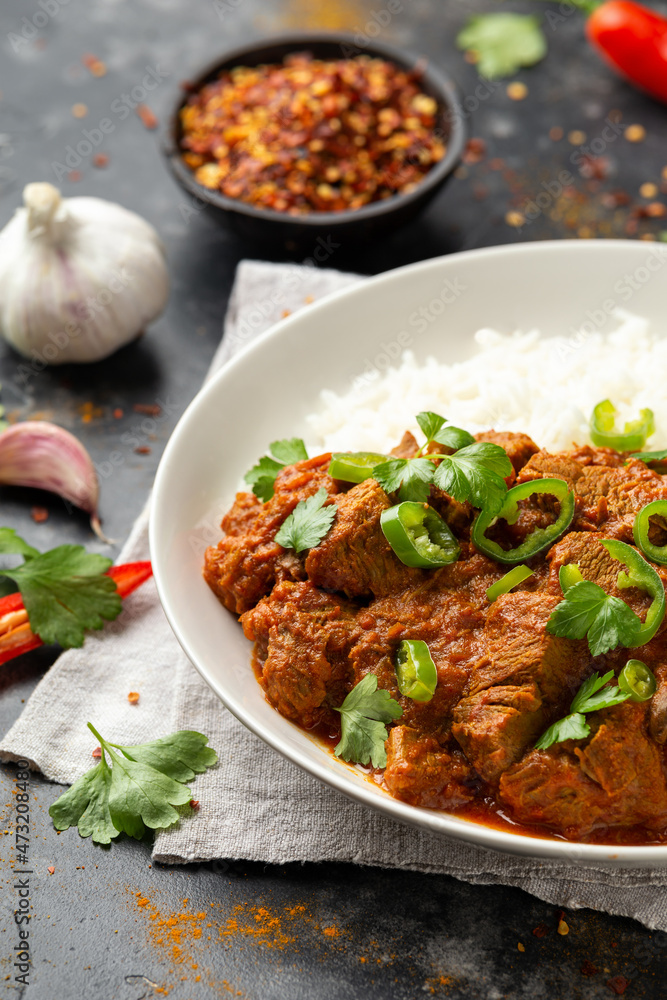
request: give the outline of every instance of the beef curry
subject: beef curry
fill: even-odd
[[[608,448],[581,447],[555,455],[539,449],[526,434],[491,432],[476,438],[502,446],[511,462],[508,487],[548,478],[564,481],[573,497],[573,517],[564,535],[525,561],[532,575],[490,602],[486,591],[506,575],[508,567],[480,551],[471,538],[477,511],[431,484],[428,502],[446,524],[457,542],[458,559],[435,570],[410,566],[399,559],[382,531],[381,516],[397,502],[373,477],[353,485],[331,477],[329,454],[287,465],[276,475],[273,496],[263,503],[252,493],[240,493],[222,521],[223,540],[206,551],[204,577],[227,609],[239,617],[245,634],[254,644],[260,682],[270,703],[284,716],[309,730],[331,736],[340,733],[340,705],[357,684],[371,673],[403,710],[387,727],[386,766],[372,773],[391,795],[412,805],[486,818],[498,814],[533,832],[586,841],[647,843],[667,839],[667,644],[664,621],[641,650],[619,647],[594,656],[585,638],[569,638],[547,631],[547,623],[564,595],[558,571],[574,563],[585,580],[593,581],[645,619],[652,599],[640,586],[619,586],[619,564],[601,542],[612,538],[633,546],[633,527],[637,514],[651,501],[667,499],[667,478],[644,462]],[[590,735],[535,749],[546,728],[568,714],[574,694],[593,672],[618,674],[631,657],[641,657],[658,684],[650,700],[622,702],[586,715]],[[276,543],[275,535],[298,504],[323,488],[336,510],[332,525],[318,544],[299,554]],[[500,520],[487,532],[505,551],[519,545],[558,516],[558,500],[536,492],[521,502],[513,525]],[[407,639],[426,643],[437,672],[437,684],[427,702],[400,694],[397,677],[397,649]],[[392,454],[410,459],[419,448],[408,432]],[[665,543],[667,535],[657,518],[651,529],[654,544]],[[654,566],[664,585],[667,573],[661,565]]]

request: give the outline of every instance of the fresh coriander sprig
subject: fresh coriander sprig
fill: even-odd
[[[375,768],[385,768],[387,761],[385,743],[388,736],[386,724],[401,717],[402,709],[386,690],[379,689],[376,675],[369,673],[349,692],[341,706],[335,710],[341,714],[341,739],[335,748],[334,753],[346,761],[364,764],[371,762]]]
[[[297,552],[315,547],[320,543],[329,530],[337,513],[337,508],[335,504],[324,506],[328,496],[326,488],[322,486],[314,495],[305,500],[299,502],[292,513],[288,516],[275,536],[275,541],[285,548],[292,548]]]
[[[615,674],[610,670],[601,677],[596,671],[581,685],[570,706],[571,713],[550,726],[535,745],[535,749],[545,749],[555,743],[571,739],[583,739],[590,735],[591,730],[584,714],[623,703],[630,698],[632,694],[621,690],[617,685],[605,687]]]
[[[58,643],[64,648],[79,647],[84,643],[84,629],[101,629],[105,620],[114,620],[120,613],[122,602],[114,580],[105,573],[112,565],[111,559],[86,551],[83,546],[66,544],[43,553],[29,545],[10,528],[0,528],[0,554],[23,555],[24,562],[16,568],[0,568],[0,596],[16,588],[20,591],[32,631],[46,644]]]
[[[490,79],[514,75],[521,67],[533,65],[543,59],[547,52],[547,42],[538,17],[508,12],[474,15],[459,33],[456,40],[458,48],[474,53],[478,70],[481,76]]]
[[[156,829],[169,827],[178,820],[180,814],[175,807],[184,805],[192,799],[190,789],[182,782],[191,780],[217,762],[215,750],[207,746],[208,737],[194,731],[180,731],[154,741],[134,746],[116,745],[102,738],[92,724],[87,726],[100,742],[101,761],[85,774],[51,805],[49,813],[57,830],[64,830],[76,825],[82,837],[92,836],[93,842],[107,844],[123,831],[136,839],[142,839],[146,827]]]
[[[411,459],[396,458],[380,464],[373,469],[373,476],[387,493],[398,491],[398,501],[426,502],[432,482],[459,502],[470,501],[474,507],[500,510],[507,488],[504,478],[512,472],[512,465],[504,449],[493,443],[477,442],[470,433],[447,422],[444,417],[430,411],[418,413],[416,419],[426,438],[416,457]],[[434,454],[427,457],[422,457],[428,446],[434,442],[453,448],[454,454]]]
[[[265,503],[274,495],[274,484],[277,475],[285,466],[309,458],[303,440],[296,438],[273,441],[269,447],[270,455],[264,456],[244,475],[244,481],[252,486],[254,494]]]

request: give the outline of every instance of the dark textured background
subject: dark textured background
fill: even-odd
[[[339,997],[409,999],[423,996],[589,1000],[614,996],[606,981],[622,972],[630,981],[625,995],[634,999],[667,996],[663,981],[666,936],[649,932],[633,922],[585,911],[567,913],[568,936],[557,935],[558,911],[515,889],[471,886],[446,878],[333,865],[291,865],[283,868],[241,863],[151,869],[149,844],[121,841],[105,852],[74,832],[55,834],[46,811],[61,789],[37,778],[33,784],[32,898],[34,966],[27,991],[12,981],[13,894],[3,891],[0,946],[0,983],[31,1000],[156,1000],[167,992],[175,1000],[233,996],[263,1000],[334,1000]],[[0,346],[1,400],[18,419],[40,414],[76,432],[101,464],[111,451],[121,451],[122,463],[102,484],[102,513],[107,534],[122,541],[146,499],[165,440],[201,381],[221,333],[221,323],[238,259],[266,253],[243,245],[201,213],[189,213],[187,200],[163,169],[156,133],[146,130],[134,113],[122,121],[109,112],[113,101],[139,83],[149,66],[167,76],[147,101],[163,121],[178,82],[231,45],[294,27],[346,28],[371,34],[386,8],[382,1],[219,0],[218,7],[203,0],[49,0],[54,13],[29,41],[20,41],[40,7],[36,0],[11,0],[0,12],[0,225],[12,216],[26,181],[56,179],[51,165],[104,116],[117,124],[99,149],[110,157],[106,169],[95,168],[88,157],[79,167],[80,178],[61,181],[64,195],[92,194],[118,201],[155,224],[167,246],[173,283],[169,308],[142,340],[100,365],[46,370],[22,382],[16,355]],[[581,15],[572,13],[547,27],[550,55],[540,66],[517,75],[529,88],[524,101],[510,101],[503,82],[470,116],[470,133],[486,143],[421,219],[375,248],[340,247],[328,264],[373,273],[436,254],[494,244],[568,236],[658,236],[667,223],[659,217],[646,218],[641,206],[664,198],[667,111],[610,75],[584,41]],[[469,12],[493,5],[462,0],[405,0],[380,37],[412,47],[452,72],[465,95],[473,94],[478,75],[455,49],[454,36]],[[1,519],[42,549],[67,541],[96,545],[83,515],[68,514],[59,500],[23,490],[0,488]],[[1,669],[0,726],[5,732],[53,658],[45,649]],[[636,145],[619,136],[583,176],[571,159],[578,146],[600,135],[609,114],[624,125],[643,124],[647,137]],[[569,191],[556,196],[538,220],[517,228],[506,221],[564,169],[574,174]],[[13,767],[2,768],[0,843],[5,888],[11,885],[13,860],[10,812]],[[144,425],[133,404],[169,403],[157,426]],[[80,61],[87,52],[106,62],[107,75],[94,79]],[[33,524],[28,511],[35,502],[49,507],[48,522]],[[166,920],[174,911],[185,914],[179,943]],[[641,198],[638,190],[645,181],[664,186],[658,197]],[[70,108],[79,101],[89,107],[85,119],[74,119]],[[586,959],[599,971],[588,978],[579,971]],[[151,453],[135,454],[136,437]],[[549,137],[554,126],[565,130],[562,139]],[[548,932],[540,938],[531,932],[542,923]]]

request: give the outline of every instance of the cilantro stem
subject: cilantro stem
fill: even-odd
[[[106,743],[106,742],[92,724],[88,721],[87,726],[96,737],[99,741],[101,746]]]

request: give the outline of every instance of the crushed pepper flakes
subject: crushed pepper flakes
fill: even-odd
[[[580,146],[584,144],[586,140],[586,133],[581,130],[573,130],[568,133],[567,139],[569,143],[574,146]]]
[[[524,953],[526,949],[522,942],[518,942],[517,947],[517,948],[519,952]]]
[[[101,758],[102,754],[101,746],[98,746],[92,750],[92,757],[95,758]]]
[[[646,131],[643,125],[637,124],[632,124],[625,129],[624,136],[627,141],[634,143],[642,142],[646,136]]]
[[[113,410],[113,417],[116,419],[121,419],[124,415],[124,411],[120,408],[118,407]]]
[[[472,137],[467,143],[462,158],[464,163],[469,164],[479,163],[483,158],[486,152],[486,142],[481,138]]]
[[[518,101],[525,99],[528,94],[528,87],[523,82],[515,81],[507,85],[506,90],[507,95],[511,100]]]
[[[569,931],[569,927],[565,919],[561,917],[559,920],[557,928],[557,933],[562,936],[568,935]]]
[[[188,801],[190,806],[193,810],[199,810],[200,808],[200,804],[199,800],[192,799]]]
[[[618,975],[607,981],[607,985],[611,991],[617,995],[623,995],[630,984],[630,981],[626,979],[623,975]]]
[[[145,128],[151,130],[158,128],[158,119],[151,109],[146,104],[139,104],[136,108],[136,112]]]
[[[76,103],[72,106],[71,111],[72,115],[76,118],[84,118],[88,113],[88,108],[86,104],[82,103]]]
[[[558,126],[553,126],[549,131],[549,138],[553,141],[558,141],[562,139],[564,134],[563,128]]]
[[[640,196],[647,199],[654,199],[658,194],[658,188],[656,184],[651,182],[645,182],[640,186],[639,191]]]
[[[48,520],[49,516],[49,512],[48,509],[42,506],[33,506],[30,510],[31,517],[35,523],[42,523]]]
[[[545,936],[549,933],[549,927],[544,923],[540,923],[533,929],[532,933],[534,937],[541,938]]]
[[[82,56],[82,63],[94,77],[101,77],[105,75],[107,71],[105,63],[92,54],[87,53]]]
[[[93,156],[92,161],[93,165],[98,168],[104,168],[108,165],[109,161],[109,156],[104,153],[97,153]]]
[[[145,455],[150,454],[152,449],[148,446],[139,446],[134,449],[136,454]]]
[[[445,156],[446,146],[434,128],[438,118],[437,100],[420,90],[421,68],[407,71],[386,60],[363,55],[340,60],[319,60],[306,53],[294,53],[277,65],[234,68],[190,95],[181,111],[183,159],[201,185],[235,199],[288,214],[301,215],[313,211],[350,210],[410,190]]]
[[[47,871],[49,875],[53,875],[55,872],[55,867],[53,866],[49,866],[47,869]]]
[[[525,216],[521,212],[515,211],[508,211],[505,217],[506,223],[512,227],[519,228],[525,224],[526,220]]]
[[[127,700],[132,704],[136,704],[139,702],[140,694],[133,691],[128,693]]]
[[[162,411],[160,404],[150,404],[134,403],[133,408],[134,412],[155,417],[160,415]]]

